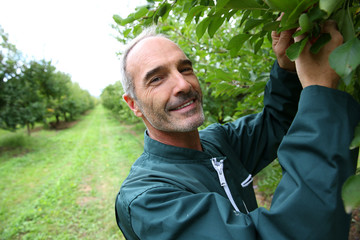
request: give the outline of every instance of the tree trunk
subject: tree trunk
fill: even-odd
[[[28,136],[32,136],[31,135],[30,123],[26,123],[27,128],[27,132]]]

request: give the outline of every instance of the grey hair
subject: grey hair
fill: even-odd
[[[129,95],[132,98],[136,99],[134,81],[133,83],[133,78],[127,70],[126,68],[127,62],[127,58],[131,50],[141,41],[147,38],[154,37],[159,37],[168,38],[164,35],[156,32],[156,27],[154,26],[150,26],[152,27],[145,28],[140,35],[139,35],[126,45],[126,46],[121,58],[121,83],[125,94]]]

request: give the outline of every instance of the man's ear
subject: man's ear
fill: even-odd
[[[137,117],[142,117],[143,115],[134,99],[128,95],[124,93],[123,98],[128,105],[129,107],[134,113]]]

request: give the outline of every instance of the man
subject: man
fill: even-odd
[[[323,31],[331,33],[332,39],[317,55],[309,54],[309,44],[294,64],[285,56],[285,51],[292,41],[291,32],[284,32],[280,35],[273,33],[273,47],[278,59],[273,68],[265,92],[263,111],[224,125],[214,124],[199,132],[197,128],[204,122],[201,90],[190,61],[179,47],[167,38],[149,33],[145,33],[136,39],[123,54],[123,85],[125,92],[123,97],[136,116],[141,117],[147,128],[144,141],[144,152],[134,164],[116,199],[116,217],[118,225],[127,239],[327,239],[346,239],[349,228],[349,217],[344,211],[340,195],[342,183],[354,172],[355,152],[348,149],[356,125],[360,119],[360,107],[348,94],[336,90],[339,78],[329,65],[327,60],[330,52],[342,43],[342,37],[332,21],[324,25]],[[277,155],[284,171],[282,179],[275,193],[270,210],[258,208],[252,185],[252,177],[273,160]]]

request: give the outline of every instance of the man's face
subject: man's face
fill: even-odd
[[[132,109],[137,116],[142,117],[146,125],[163,132],[187,132],[195,130],[203,123],[204,119],[202,104],[202,94],[198,80],[193,71],[192,65],[181,49],[174,43],[167,39],[159,37],[150,37],[139,42],[130,52],[127,59],[127,70],[133,78],[135,89],[136,98]]]

